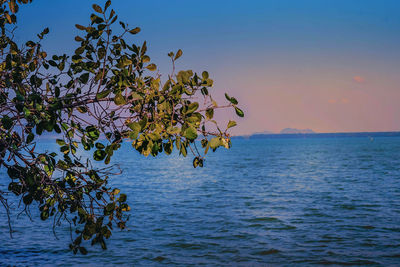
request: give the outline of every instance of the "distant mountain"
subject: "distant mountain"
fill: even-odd
[[[313,130],[309,129],[302,129],[290,128],[286,128],[282,130],[281,129],[280,134],[311,134],[316,133]]]
[[[294,133],[290,134],[286,133],[272,134],[255,134],[248,136],[234,136],[231,138],[238,139],[266,139],[264,138],[271,139],[285,139],[302,138],[300,139],[309,138],[368,138],[372,142],[375,137],[400,137],[400,132],[347,132],[325,133],[318,133],[312,132],[310,133]]]

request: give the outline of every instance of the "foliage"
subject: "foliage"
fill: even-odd
[[[114,10],[110,9],[110,0],[103,7],[93,4],[94,13],[90,15],[90,23],[86,26],[76,24],[82,34],[74,38],[79,45],[72,56],[62,55],[49,56],[42,48],[41,42],[49,32],[48,27],[40,33],[37,41],[28,41],[23,45],[18,45],[13,39],[18,9],[32,0],[2,0],[0,10],[1,37],[0,42],[0,166],[6,169],[11,182],[8,187],[9,192],[0,192],[0,199],[9,214],[7,195],[11,192],[21,199],[28,214],[31,203],[38,203],[41,220],[53,218],[55,225],[66,219],[74,229],[75,237],[71,239],[70,248],[75,252],[88,253],[82,245],[82,240],[90,240],[92,244],[100,244],[103,250],[114,226],[124,230],[129,209],[126,196],[119,189],[108,187],[108,179],[116,170],[117,166],[109,166],[111,158],[125,140],[131,140],[133,148],[146,156],[156,156],[162,152],[170,155],[175,147],[185,158],[190,151],[194,156],[193,167],[203,166],[204,156],[210,148],[214,151],[220,146],[229,148],[231,144],[227,129],[236,125],[234,121],[229,122],[224,132],[213,119],[215,109],[233,107],[238,116],[243,116],[236,99],[227,95],[228,104],[219,107],[209,93],[213,83],[206,71],[199,75],[190,70],[171,73],[163,83],[156,67],[147,54],[146,41],[141,45],[129,44],[125,35],[137,35],[141,28],[131,28],[123,22],[119,22],[122,29],[118,35],[113,33],[117,18]],[[59,151],[40,153],[35,150],[38,137],[46,132],[57,134],[57,143],[60,147]],[[90,159],[77,155],[80,148],[92,154],[93,160],[104,163],[103,168],[95,168]],[[182,55],[182,51],[168,53],[175,71],[175,61]],[[197,138],[201,138],[201,148],[196,146]],[[212,131],[209,124],[215,124]]]

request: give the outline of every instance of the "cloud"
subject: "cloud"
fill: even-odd
[[[348,98],[344,97],[340,99],[336,99],[332,98],[328,100],[328,103],[333,104],[341,103],[342,104],[347,104],[351,101]]]
[[[361,76],[355,76],[353,77],[353,81],[354,81],[358,83],[364,83],[365,81],[365,79]]]

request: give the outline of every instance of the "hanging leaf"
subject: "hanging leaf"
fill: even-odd
[[[238,116],[240,117],[244,117],[244,113],[240,108],[236,107],[235,106],[235,111]]]
[[[216,137],[212,138],[209,142],[209,146],[213,149],[215,149],[221,145],[221,141],[219,137]]]
[[[228,123],[227,127],[228,129],[233,127],[237,125],[238,124],[234,121],[231,121],[231,119]]]
[[[191,141],[196,139],[197,137],[197,131],[195,127],[191,126],[187,128],[184,133],[184,138],[185,136],[188,140],[192,140]]]
[[[116,94],[116,95],[114,99],[114,103],[117,105],[122,105],[126,104],[126,101],[124,97],[123,97],[121,93],[120,93]]]

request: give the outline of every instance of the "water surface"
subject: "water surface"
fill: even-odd
[[[58,241],[53,235],[50,222],[41,222],[33,209],[33,223],[22,215],[17,220],[15,211],[13,221],[15,229],[14,238],[10,240],[4,210],[0,210],[0,262],[5,265],[31,265],[51,266],[79,265],[83,266],[120,264],[140,266],[174,265],[243,266],[331,264],[342,265],[397,265],[400,261],[400,137],[386,138],[382,137],[372,141],[368,138],[271,139],[247,140],[234,140],[232,150],[221,150],[208,156],[203,169],[193,169],[190,158],[175,157],[145,158],[132,150],[127,142],[112,161],[121,165],[124,173],[113,180],[113,184],[127,194],[132,209],[127,231],[115,231],[108,243],[108,250],[104,251],[97,247],[89,247],[89,256],[74,255],[68,251],[69,233],[66,225],[57,228]],[[9,181],[2,170],[0,185],[3,189]],[[53,143],[46,143],[45,147],[51,148]]]

